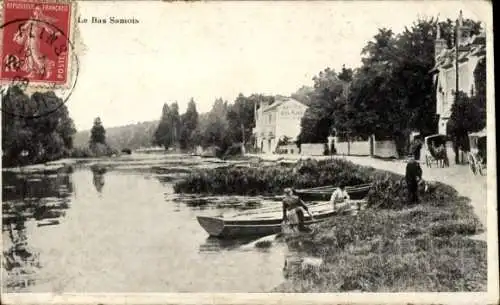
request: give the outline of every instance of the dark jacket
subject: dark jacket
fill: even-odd
[[[296,196],[286,196],[283,200],[282,206],[283,216],[283,221],[286,217],[286,211],[297,207],[301,207],[307,211],[309,211],[308,208],[302,200]]]
[[[406,167],[406,175],[405,177],[407,182],[412,183],[416,183],[417,181],[417,177],[421,179],[422,177],[422,170],[419,163],[415,161],[409,161]]]

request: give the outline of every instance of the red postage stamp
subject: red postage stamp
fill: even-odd
[[[22,79],[32,84],[65,85],[69,80],[69,73],[71,44],[70,37],[72,13],[71,2],[35,0],[4,0],[2,11],[1,32],[1,66],[0,79],[5,82]]]

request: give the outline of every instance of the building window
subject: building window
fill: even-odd
[[[269,116],[269,123],[273,122],[272,121],[272,114],[269,114],[268,118]]]

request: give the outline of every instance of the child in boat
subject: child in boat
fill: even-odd
[[[348,193],[346,192],[344,183],[337,188],[335,190],[332,194],[330,199],[330,203],[333,205],[333,209],[334,211],[336,210],[336,206],[337,204],[345,202],[346,200],[350,200],[350,197]]]
[[[302,200],[293,194],[293,189],[287,188],[285,191],[285,197],[283,200],[283,222],[288,223],[292,229],[298,228],[299,231],[305,231],[304,222],[304,210],[310,215],[311,219],[314,219],[308,208]]]

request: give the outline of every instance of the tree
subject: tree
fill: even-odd
[[[205,147],[212,146],[224,146],[225,142],[229,139],[227,131],[228,130],[227,113],[227,102],[225,102],[220,98],[215,101],[213,106],[211,110],[208,115],[208,123],[205,130],[203,138],[203,143]]]
[[[95,118],[93,126],[91,130],[90,141],[90,145],[98,144],[98,143],[106,145],[106,133],[105,129],[102,125],[102,123],[100,117],[96,117],[98,118]]]
[[[379,29],[372,41],[368,42],[362,51],[363,56],[361,68],[355,71],[350,93],[349,101],[344,109],[340,108],[335,119],[338,125],[342,125],[353,133],[367,136],[373,132],[377,138],[388,138],[395,139],[401,154],[406,144],[410,130],[418,130],[422,134],[436,133],[437,123],[437,118],[435,114],[436,96],[432,76],[429,72],[435,65],[434,47],[437,21],[433,19],[419,19],[410,26],[405,28],[401,34],[395,35],[390,29]],[[451,20],[439,23],[442,37],[451,43],[454,30]],[[472,34],[479,34],[479,24],[467,19],[464,23],[472,28]]]
[[[173,143],[173,137],[171,131],[169,119],[170,115],[170,109],[167,103],[163,104],[162,114],[158,126],[154,134],[153,141],[153,145],[163,146],[167,150]]]
[[[228,125],[228,130],[232,143],[242,143],[242,150],[246,143],[248,143],[251,137],[255,119],[255,106],[261,101],[272,98],[256,94],[247,97],[240,93],[232,105],[228,107],[227,117]]]
[[[2,143],[2,161],[4,166],[10,166],[23,165],[54,160],[68,155],[69,151],[72,147],[72,138],[75,132],[74,124],[63,101],[52,92],[36,92],[29,96],[24,93],[19,87],[13,86],[8,89],[2,98]],[[41,115],[34,118],[27,117],[39,114],[47,113],[51,111],[49,115]],[[19,115],[11,115],[15,113]]]
[[[192,137],[193,133],[198,125],[198,113],[196,108],[196,104],[193,98],[191,98],[186,111],[180,118],[181,123],[179,143],[181,149],[186,149],[192,147],[193,141]]]
[[[314,88],[309,86],[303,86],[296,91],[296,92],[291,94],[291,97],[299,101],[308,107],[312,105],[313,103]]]
[[[311,103],[309,107],[306,111],[301,121],[301,132],[298,138],[298,143],[322,143],[326,142],[331,129],[334,124],[335,119],[334,114],[335,110],[339,108],[339,99],[346,88],[347,82],[340,79],[335,71],[327,67],[326,69],[313,77],[314,85],[313,93],[310,95],[311,99]]]
[[[168,120],[172,135],[173,140],[172,145],[177,145],[179,142],[180,135],[181,129],[181,122],[179,112],[179,108],[177,102],[175,102],[171,104],[170,109],[169,116]]]

